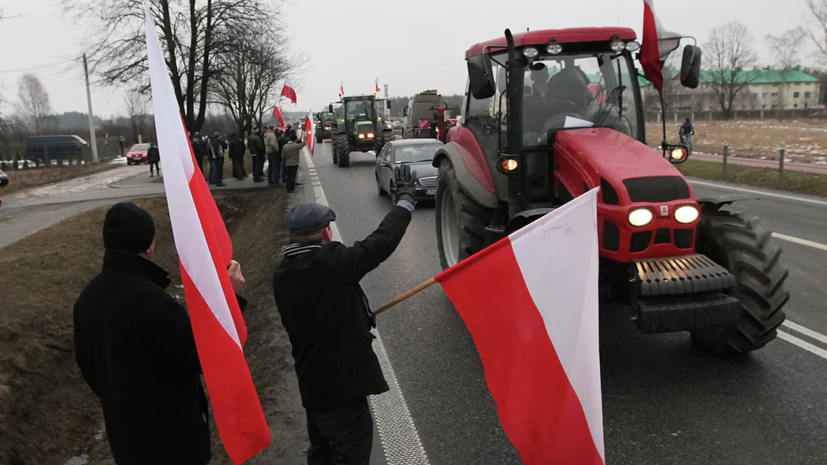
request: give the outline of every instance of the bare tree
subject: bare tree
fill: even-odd
[[[261,126],[263,115],[272,108],[278,98],[278,84],[289,74],[296,72],[300,68],[302,60],[287,54],[287,42],[283,33],[276,36],[267,36],[251,31],[250,33],[237,37],[230,52],[220,54],[217,58],[217,70],[211,84],[212,101],[226,108],[232,117],[238,132],[242,135],[254,126]]]
[[[138,91],[131,91],[126,94],[124,100],[125,106],[131,132],[131,141],[137,141],[140,134],[146,137],[146,123],[148,115],[148,100],[146,95]]]
[[[775,58],[775,64],[779,69],[782,78],[780,97],[779,102],[782,109],[786,108],[787,89],[787,79],[789,74],[796,66],[800,65],[799,57],[800,47],[806,36],[805,29],[798,27],[786,31],[779,36],[767,35],[766,39],[769,44]]]
[[[187,128],[193,132],[201,129],[208,106],[209,85],[215,73],[215,57],[230,46],[226,39],[252,29],[266,31],[275,24],[281,0],[149,0],[149,8],[160,37],[176,98],[182,111]],[[93,70],[106,85],[134,85],[139,81],[141,90],[148,88],[143,6],[145,0],[62,0],[65,8],[73,12],[80,18],[94,18],[96,28],[92,34],[92,51],[89,55],[94,64]],[[224,33],[232,30],[234,34]]]
[[[51,111],[49,95],[39,79],[34,74],[24,74],[21,79],[18,90],[18,102],[16,106],[16,110],[36,134],[40,134],[44,128]]]
[[[723,25],[715,27],[710,30],[709,42],[705,45],[705,51],[708,57],[708,67],[711,78],[711,85],[725,118],[731,118],[733,105],[739,94],[757,77],[757,73],[754,69],[758,61],[757,56],[752,49],[752,35],[744,25],[737,21],[733,21]]]
[[[818,62],[823,63],[827,62],[827,0],[807,0],[805,16],[805,20],[807,25],[805,29],[807,36],[816,48],[816,57]]]

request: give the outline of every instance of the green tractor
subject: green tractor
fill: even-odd
[[[333,145],[333,163],[341,167],[348,167],[350,163],[350,153],[356,151],[367,152],[373,149],[377,155],[384,147],[386,141],[390,141],[392,137],[391,130],[386,127],[378,113],[377,100],[374,95],[364,95],[360,96],[347,96],[342,98],[341,106],[336,110],[336,126],[332,137]],[[332,103],[328,108],[332,113],[334,109]]]
[[[314,114],[315,123],[316,125],[316,131],[315,135],[317,143],[322,143],[324,139],[331,139],[332,133],[336,125],[336,115],[331,111],[323,111]]]

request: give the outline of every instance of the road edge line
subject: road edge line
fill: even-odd
[[[799,324],[793,322],[789,320],[785,320],[782,324],[788,328],[794,331],[802,334],[813,339],[822,343],[827,344],[827,336],[805,327]]]
[[[388,465],[430,465],[396,376],[377,328],[373,330],[376,336],[375,345],[375,352],[390,389],[384,394],[368,397],[375,416],[376,423],[384,453]],[[318,204],[330,206],[320,182],[312,187]],[[307,148],[302,151],[308,170],[315,170],[315,166]],[[333,234],[333,240],[343,242],[337,225],[333,222],[330,226]]]
[[[822,358],[827,360],[827,350],[825,350],[801,339],[782,330],[777,330],[778,337],[796,346]]]
[[[812,241],[774,232],[772,235],[773,237],[781,240],[798,244],[822,250],[827,251],[827,245]]]
[[[827,201],[824,201],[802,197],[794,196],[765,191],[732,186],[726,184],[703,181],[693,179],[689,179],[690,184],[697,184],[703,186],[712,187],[731,190],[750,193],[753,194],[769,196],[783,199],[815,204],[818,205],[827,206]]]

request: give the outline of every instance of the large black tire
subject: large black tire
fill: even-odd
[[[443,159],[439,167],[435,200],[436,233],[441,267],[445,270],[483,249],[485,228],[490,222],[494,213],[477,204],[460,189],[453,166],[448,159]],[[450,226],[451,217],[456,222],[454,227]]]
[[[350,164],[350,151],[347,136],[343,134],[336,134],[334,142],[334,149],[337,153],[337,165],[340,167],[348,167]]]
[[[375,173],[375,177],[378,194],[380,196],[387,196],[388,194],[381,186],[380,182],[379,181],[378,174]]]
[[[316,134],[316,143],[322,143],[324,138],[323,133],[322,131],[318,131]]]
[[[780,265],[781,248],[771,239],[771,233],[760,225],[756,217],[746,221],[740,215],[723,210],[703,214],[697,229],[697,251],[704,254],[728,270],[736,277],[737,286],[728,293],[740,301],[741,311],[737,320],[727,326],[691,331],[692,342],[718,353],[745,353],[762,348],[777,336],[776,329],[782,324],[786,317],[782,309],[789,299],[789,294],[783,286],[789,272]]]

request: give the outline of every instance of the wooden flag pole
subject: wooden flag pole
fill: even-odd
[[[434,278],[431,278],[405,293],[382,306],[373,312],[375,316],[391,308],[434,284],[436,282]]]

